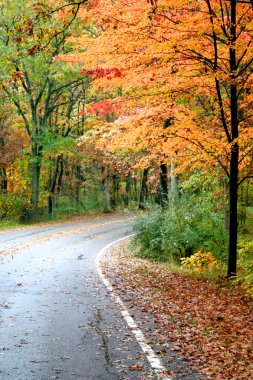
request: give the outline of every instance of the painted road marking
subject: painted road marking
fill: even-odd
[[[109,244],[104,247],[98,254],[96,260],[96,266],[98,273],[109,292],[114,301],[118,306],[127,324],[133,333],[135,337],[141,348],[145,354],[150,364],[154,371],[157,375],[159,379],[164,380],[172,380],[172,378],[164,375],[167,371],[167,370],[159,358],[149,344],[148,344],[144,334],[130,314],[127,308],[124,304],[120,297],[115,293],[111,284],[102,272],[101,263],[102,258],[111,247],[135,235],[133,234],[127,236],[120,239],[116,240]]]

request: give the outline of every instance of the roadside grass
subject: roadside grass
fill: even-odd
[[[16,221],[6,220],[1,220],[0,223],[0,230],[3,229],[7,229],[12,228],[21,227],[25,224],[20,223]]]

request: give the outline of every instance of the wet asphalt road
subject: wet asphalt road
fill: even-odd
[[[96,255],[107,244],[131,233],[131,219],[124,217],[115,217],[99,218],[88,221],[32,227],[4,232],[0,233],[0,380],[41,380],[58,379],[71,380],[84,379],[88,380],[104,379],[152,379],[156,378],[118,310],[98,276],[95,266]],[[136,364],[144,366],[142,372],[131,371],[131,367]]]

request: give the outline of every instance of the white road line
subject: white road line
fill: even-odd
[[[154,371],[157,375],[159,379],[164,380],[173,380],[165,374],[167,370],[162,363],[160,359],[148,343],[142,331],[138,326],[134,319],[131,316],[123,302],[119,296],[115,293],[111,284],[106,278],[103,273],[101,267],[101,261],[103,256],[112,246],[135,235],[133,234],[127,236],[120,239],[116,240],[109,244],[104,247],[98,254],[96,260],[96,267],[99,274],[104,284],[107,288],[110,294],[114,301],[118,306],[127,324],[133,333],[141,348],[145,354],[150,364]]]

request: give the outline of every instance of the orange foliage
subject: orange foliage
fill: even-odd
[[[82,9],[80,15],[86,22],[93,22],[92,27],[77,38],[72,37],[72,41],[86,52],[65,57],[69,62],[82,62],[86,73],[98,72],[121,73],[118,75],[102,75],[96,75],[95,88],[101,91],[113,93],[111,103],[116,107],[119,103],[124,111],[117,120],[103,126],[101,133],[105,132],[105,141],[99,142],[113,152],[122,149],[141,153],[142,158],[137,165],[148,166],[154,162],[165,162],[173,155],[182,171],[192,167],[220,165],[228,175],[231,148],[235,141],[231,136],[231,118],[229,86],[236,84],[238,97],[239,133],[238,141],[240,149],[239,164],[242,175],[249,175],[252,170],[252,116],[251,112],[253,97],[251,90],[252,84],[252,41],[253,9],[250,4],[237,3],[237,40],[232,42],[230,33],[231,23],[229,18],[230,4],[224,0],[183,1],[159,0],[151,5],[145,0],[118,0],[114,2],[106,0],[89,1],[89,7]],[[236,49],[238,68],[236,73],[232,72],[229,63],[231,45]],[[167,120],[170,120],[169,126],[165,128]]]

